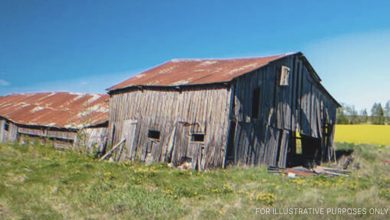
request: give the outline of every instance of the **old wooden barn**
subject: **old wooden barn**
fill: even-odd
[[[149,162],[171,162],[176,165],[184,161],[189,161],[194,169],[205,169],[213,167],[223,167],[229,164],[240,165],[251,165],[266,164],[272,166],[284,167],[304,163],[319,163],[324,160],[329,160],[333,154],[332,148],[336,109],[340,105],[321,84],[320,78],[303,54],[299,52],[258,58],[220,59],[192,59],[172,60],[145,71],[108,89],[110,94],[109,131],[109,142],[114,145],[125,139],[125,147],[120,156],[121,159],[137,160]]]
[[[0,97],[0,142],[18,141],[22,143],[31,140],[38,140],[44,142],[49,141],[53,143],[55,147],[59,148],[79,146],[84,146],[89,149],[94,146],[102,144],[106,135],[108,120],[108,96],[96,94],[81,94],[61,92],[54,92],[52,93],[43,93],[17,94]]]

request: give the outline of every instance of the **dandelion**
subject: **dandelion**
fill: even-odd
[[[276,198],[276,196],[274,194],[266,192],[261,192],[257,193],[253,194],[255,195],[251,195],[250,199],[253,200],[260,202],[267,205],[271,205],[275,202]]]

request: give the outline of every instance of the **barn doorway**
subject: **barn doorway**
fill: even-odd
[[[310,136],[306,136],[302,135],[302,152],[303,166],[308,167],[313,167],[321,163],[321,138],[315,138]]]
[[[160,143],[160,131],[156,129],[149,129],[147,134],[148,140],[146,143],[146,145],[143,149],[142,156],[142,161],[143,161],[148,164],[153,163],[151,162],[156,162],[157,159],[158,161],[159,155],[156,155],[156,151],[160,148],[158,148]]]
[[[287,158],[287,166],[290,167],[299,166],[312,167],[321,162],[321,139],[312,137],[311,136],[301,135],[298,133],[292,133],[291,140],[289,144]]]
[[[125,139],[124,152],[124,153],[119,152],[121,154],[119,158],[122,159],[128,159],[133,160],[135,156],[136,152],[134,141],[135,141],[136,136],[137,120],[125,120],[123,123],[122,130],[122,134],[121,139]]]
[[[230,123],[228,140],[226,152],[225,163],[224,167],[234,164],[235,156],[234,144],[235,140],[236,122],[237,121],[231,120]]]
[[[201,170],[205,169],[206,164],[205,144],[207,137],[206,130],[204,125],[202,126],[198,123],[188,124],[190,123],[178,123],[176,127],[174,139],[174,147],[172,161],[175,166],[180,166],[184,164],[190,165],[192,169],[196,169]]]
[[[205,165],[205,161],[204,148],[205,148],[204,144],[205,134],[193,133],[190,137],[190,141],[189,145],[187,149],[186,156],[187,158],[191,158],[192,165],[192,169],[196,169],[200,171],[204,169]]]

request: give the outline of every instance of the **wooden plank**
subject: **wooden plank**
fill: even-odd
[[[125,141],[125,139],[123,139],[110,150],[104,155],[100,158],[100,160],[104,160],[105,159],[109,157],[107,156],[110,156],[116,149],[117,151],[117,148],[121,146]]]
[[[137,123],[137,120],[125,120],[123,121],[122,130],[121,139],[126,139],[126,143],[124,145],[124,154],[119,158],[122,160],[126,159],[130,159],[134,157],[135,151],[135,144],[134,146]]]

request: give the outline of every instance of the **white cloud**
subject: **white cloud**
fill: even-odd
[[[374,102],[385,102],[390,99],[390,65],[389,61],[390,53],[390,31],[380,31],[376,32],[351,34],[329,39],[325,39],[315,42],[310,43],[303,51],[319,74],[323,80],[323,84],[338,101],[355,105],[358,109],[366,108],[369,110]]]
[[[10,84],[8,81],[1,79],[0,80],[0,86],[9,86]]]

